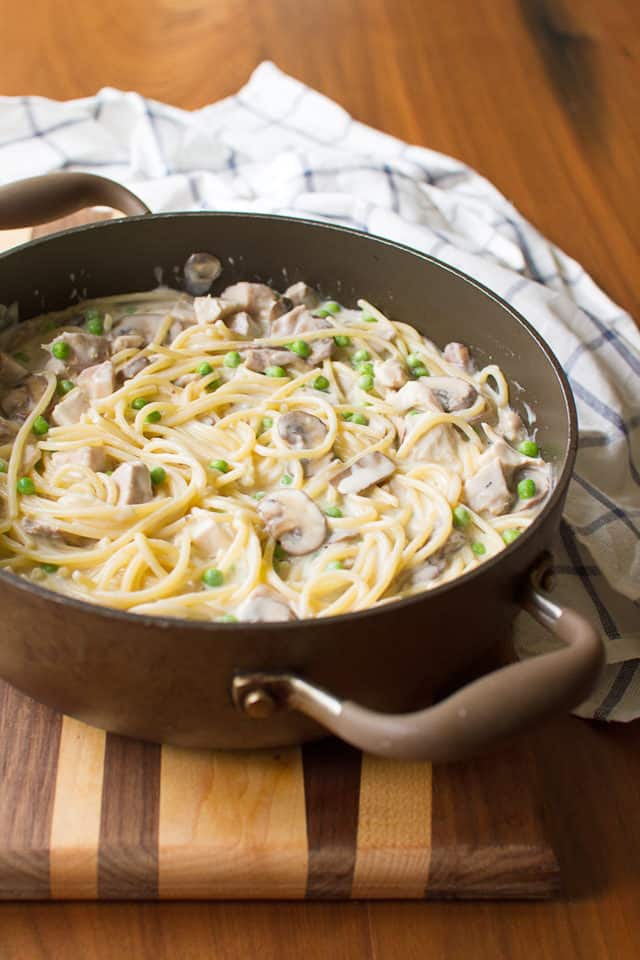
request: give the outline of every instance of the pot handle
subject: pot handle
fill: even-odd
[[[348,700],[340,700],[325,690],[294,675],[237,674],[232,683],[232,697],[238,709],[255,718],[266,718],[279,708],[299,710],[341,738],[364,751],[390,758],[447,762],[463,759],[505,736],[510,736],[553,713],[575,707],[590,692],[604,664],[604,646],[596,629],[576,611],[555,605],[542,588],[542,579],[548,571],[548,557],[530,575],[522,606],[564,643],[562,648],[500,669],[475,681],[436,705],[408,714],[385,714],[368,709]]]
[[[69,172],[58,172],[16,181],[0,187],[0,229],[13,229],[38,225],[58,219],[84,208],[95,206],[105,206],[121,211],[128,216],[149,214],[150,210],[143,201],[122,185],[106,178],[87,173]]]

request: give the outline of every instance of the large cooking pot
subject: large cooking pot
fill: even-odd
[[[242,279],[262,280],[281,287],[302,279],[349,305],[362,295],[393,317],[414,325],[441,346],[451,338],[471,343],[481,361],[493,361],[526,389],[514,398],[517,409],[525,400],[535,412],[541,446],[554,467],[557,483],[543,510],[528,530],[505,551],[456,580],[424,594],[348,615],[280,624],[206,623],[129,614],[64,597],[0,570],[1,622],[0,675],[34,698],[92,724],[133,737],[192,747],[249,748],[294,744],[332,732],[363,749],[390,757],[455,760],[552,712],[571,708],[588,694],[603,664],[602,642],[593,627],[575,612],[556,606],[541,587],[546,551],[560,520],[576,451],[576,414],[568,383],[548,346],[520,315],[486,288],[436,259],[384,240],[339,227],[281,217],[224,213],[149,214],[142,201],[112,182],[85,174],[57,174],[13,184],[0,190],[0,228],[34,225],[93,204],[107,205],[135,216],[85,226],[35,240],[0,256],[0,301],[19,304],[21,318],[68,306],[73,287],[89,298],[155,286],[159,267],[166,282],[180,283],[179,269],[193,251],[213,251],[225,264],[220,286]],[[513,618],[523,606],[561,641],[557,650],[484,676],[437,703],[438,692],[511,633]]]

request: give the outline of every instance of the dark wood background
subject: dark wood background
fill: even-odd
[[[100,0],[30,1],[0,0],[0,94],[40,94],[60,99],[89,95],[105,84],[136,91],[191,109],[236,91],[256,64],[266,58],[344,104],[357,118],[403,138],[456,155],[491,179],[532,221],[585,266],[618,303],[640,316],[639,197],[637,182],[640,165],[640,4],[635,0]],[[2,960],[123,958],[244,960],[248,957],[353,960],[555,959],[634,960],[640,955],[640,842],[638,725],[609,727],[563,718],[530,736],[564,877],[563,897],[554,904],[21,904],[0,906],[0,956]]]

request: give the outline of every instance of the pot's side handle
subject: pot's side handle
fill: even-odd
[[[604,664],[604,647],[599,634],[585,619],[571,609],[558,607],[541,591],[539,570],[532,574],[523,605],[564,644],[562,648],[500,669],[473,682],[440,703],[414,713],[389,715],[370,710],[350,701],[341,701],[323,689],[293,675],[243,674],[234,678],[232,695],[237,706],[251,716],[266,717],[279,707],[299,710],[344,740],[367,752],[391,758],[448,762],[465,758],[503,737],[514,734],[553,713],[572,708],[582,701],[592,688]]]
[[[61,218],[84,208],[95,206],[105,206],[121,211],[127,215],[140,215],[151,213],[146,204],[124,186],[109,179],[86,173],[60,172],[20,180],[0,187],[0,229],[13,229],[37,225]]]

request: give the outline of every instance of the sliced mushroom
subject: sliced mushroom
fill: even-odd
[[[149,468],[143,462],[139,461],[121,463],[112,475],[119,489],[118,505],[138,504],[150,501],[154,497]]]
[[[333,461],[333,455],[330,453],[315,459],[310,459],[306,458],[299,461],[301,465],[305,479],[312,478],[328,467]]]
[[[288,298],[294,306],[303,306],[313,310],[320,302],[320,297],[318,293],[304,282],[301,281],[288,287],[285,292],[284,296]]]
[[[420,380],[410,381],[403,386],[391,399],[393,406],[403,412],[416,407],[423,408],[428,411],[442,413],[443,407],[434,393],[429,387],[423,378]]]
[[[477,390],[468,381],[455,377],[429,377],[428,382],[428,387],[434,394],[446,412],[453,412],[469,408],[474,404],[477,397]]]
[[[254,589],[236,611],[239,620],[251,622],[275,622],[297,620],[295,614],[281,596],[274,591],[265,586],[261,586]]]
[[[110,360],[103,361],[103,363],[87,368],[80,373],[77,379],[78,386],[85,390],[88,395],[93,399],[97,399],[106,397],[113,393],[115,387],[113,366]]]
[[[88,542],[88,538],[78,536],[65,531],[60,530],[53,522],[47,523],[41,520],[29,517],[25,517],[22,523],[22,529],[30,536],[41,537],[52,540],[63,542],[70,546],[85,546]]]
[[[290,554],[296,556],[312,552],[322,545],[327,535],[327,525],[324,515],[313,501],[303,491],[293,490],[284,490],[269,495],[258,503],[258,512],[270,535],[281,543],[282,547]]]
[[[5,394],[0,404],[0,410],[9,420],[25,420],[46,389],[47,382],[44,377],[35,375],[28,375],[24,381]]]
[[[111,332],[114,337],[135,335],[142,339],[144,345],[151,343],[156,337],[167,315],[167,310],[158,310],[158,312],[149,312],[125,316],[114,325]]]
[[[320,445],[324,440],[327,434],[327,428],[320,418],[300,410],[296,410],[279,416],[277,422],[277,429],[280,436],[288,446],[294,449],[311,449]]]
[[[376,381],[385,387],[392,389],[399,389],[405,385],[409,379],[407,369],[394,357],[388,359],[381,364],[377,365],[375,369],[375,375]]]
[[[536,486],[536,491],[533,497],[522,499],[518,498],[514,507],[513,512],[521,512],[528,509],[544,500],[549,492],[550,484],[549,465],[539,466],[535,466],[531,465],[524,468],[514,476],[516,484],[522,480],[527,479],[532,479]]]
[[[335,485],[340,493],[344,495],[360,492],[387,479],[394,473],[395,467],[392,461],[378,451],[365,454],[357,460],[346,470],[332,478],[331,483]]]
[[[0,384],[5,387],[11,387],[17,385],[27,377],[29,372],[24,366],[5,353],[0,351]]]
[[[184,268],[185,288],[192,296],[201,296],[209,291],[213,283],[221,273],[222,267],[218,258],[209,253],[202,252],[192,254],[187,260]]]
[[[444,347],[443,354],[444,359],[450,363],[459,367],[469,373],[473,373],[474,367],[468,347],[464,344],[457,342],[451,342]]]
[[[13,441],[19,429],[18,425],[12,421],[0,416],[0,445]]]
[[[486,461],[475,474],[465,482],[465,500],[475,512],[481,513],[485,511],[495,516],[502,514],[508,510],[513,500],[513,496],[507,485],[502,465],[498,458],[494,457]]]
[[[149,358],[142,356],[138,356],[133,358],[122,366],[119,372],[119,376],[125,381],[132,379],[134,377],[149,365]]]
[[[251,371],[264,373],[269,367],[276,366],[280,366],[284,367],[294,364],[298,359],[297,355],[289,350],[285,350],[268,348],[253,348],[247,350],[245,354],[245,367]]]
[[[55,425],[65,426],[77,423],[81,417],[89,408],[89,398],[86,392],[79,387],[76,387],[57,403],[52,412],[51,419]]]

